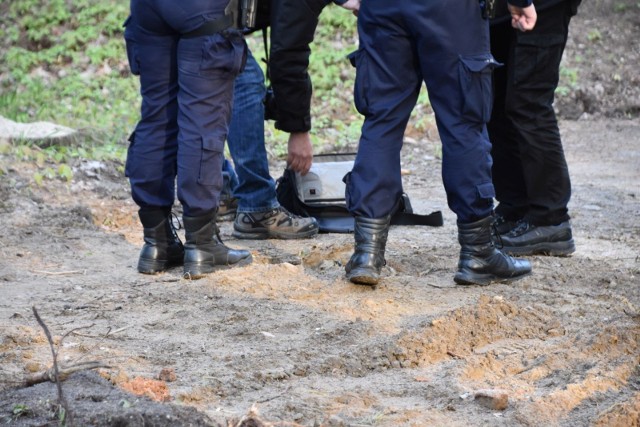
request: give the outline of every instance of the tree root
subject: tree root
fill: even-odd
[[[43,372],[32,375],[25,379],[24,384],[27,387],[49,381],[55,383],[66,380],[71,374],[82,371],[101,368],[110,368],[110,366],[98,361],[89,361],[75,364],[68,366],[58,366],[57,372],[57,376],[55,367],[52,367]]]

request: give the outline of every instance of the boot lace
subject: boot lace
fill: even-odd
[[[171,231],[172,234],[176,241],[181,242],[177,233],[178,230],[182,229],[182,224],[180,221],[179,217],[175,212],[171,211],[169,218],[169,223]]]
[[[224,245],[223,241],[222,241],[220,233],[220,229],[216,223],[214,221],[213,225],[214,229],[214,233],[217,240],[217,243]]]
[[[505,217],[494,212],[493,215],[493,220],[490,225],[490,233],[491,237],[490,241],[493,246],[498,249],[502,249],[504,247],[501,236],[499,232],[498,227],[506,222]]]
[[[498,249],[502,249],[504,246],[501,236],[498,231],[498,225],[495,221],[491,223],[491,243]]]
[[[528,221],[527,221],[523,219],[518,221],[516,227],[509,232],[509,235],[516,237],[521,235],[525,233],[530,229],[530,225]]]

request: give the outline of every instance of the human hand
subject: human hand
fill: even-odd
[[[288,151],[287,164],[289,168],[304,175],[308,173],[312,164],[313,156],[313,151],[309,132],[299,132],[295,133],[291,133],[288,142]]]
[[[353,14],[357,16],[359,10],[360,4],[360,0],[348,0],[340,6],[348,10],[352,11]]]
[[[524,8],[515,6],[508,4],[508,8],[512,18],[511,23],[513,28],[515,28],[523,32],[531,30],[534,28],[537,18],[537,14],[535,8],[533,4]]]

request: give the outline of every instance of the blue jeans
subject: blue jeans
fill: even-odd
[[[238,186],[238,178],[235,172],[233,165],[231,161],[225,158],[222,166],[223,186],[221,192],[221,199],[234,197],[233,194],[233,189]]]
[[[264,110],[263,99],[265,94],[264,75],[259,65],[253,56],[249,53],[244,70],[235,80],[232,116],[227,141],[237,176],[237,185],[233,190],[233,194],[238,200],[238,212],[263,212],[279,207],[275,190],[275,182],[270,175],[264,136]],[[233,183],[232,169],[225,168]]]

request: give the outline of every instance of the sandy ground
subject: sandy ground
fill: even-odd
[[[236,241],[231,235],[231,223],[221,223],[223,240],[231,247],[250,249],[255,261],[247,267],[219,272],[197,281],[183,280],[180,268],[155,276],[138,275],[135,268],[142,235],[126,182],[115,164],[79,162],[72,183],[52,182],[41,188],[33,183],[34,166],[7,155],[1,157],[0,192],[0,422],[21,426],[56,425],[57,390],[52,382],[22,388],[23,380],[52,366],[51,351],[31,308],[35,307],[59,345],[60,364],[70,365],[83,361],[100,361],[110,367],[74,375],[61,385],[75,425],[232,425],[253,410],[255,425],[348,426],[588,426],[640,426],[640,121],[632,113],[638,72],[613,61],[609,65],[628,78],[631,92],[613,89],[621,82],[594,74],[558,104],[565,109],[605,87],[601,109],[589,111],[583,102],[579,119],[560,122],[574,189],[570,207],[577,252],[568,258],[531,257],[535,274],[514,284],[483,287],[457,287],[453,281],[458,253],[454,215],[447,209],[440,177],[439,142],[435,139],[409,138],[403,153],[404,183],[416,212],[444,211],[444,227],[394,227],[390,232],[384,278],[376,289],[353,285],[344,279],[344,266],[352,250],[352,235],[326,234],[305,241]],[[583,30],[571,40],[568,64],[583,63],[590,54],[588,35],[595,24],[589,14],[575,21]],[[629,19],[631,36],[640,22],[637,12]],[[627,47],[638,57],[637,40]],[[274,162],[274,176],[278,176],[283,164]],[[600,36],[606,40],[608,28],[602,24]]]
[[[406,186],[418,213],[442,208],[446,224],[440,228],[394,227],[390,233],[385,278],[375,290],[346,282],[343,268],[352,248],[351,235],[327,234],[305,241],[236,241],[231,236],[231,223],[222,223],[223,238],[230,246],[252,250],[253,265],[218,273],[198,281],[185,281],[179,268],[157,276],[141,276],[134,270],[141,241],[134,207],[127,197],[126,182],[107,170],[91,170],[69,186],[43,189],[27,186],[29,172],[17,165],[2,187],[0,300],[2,380],[7,387],[29,372],[40,372],[52,364],[47,342],[31,311],[34,305],[57,339],[75,329],[64,339],[60,352],[62,362],[100,360],[112,368],[99,370],[104,378],[130,391],[142,391],[159,400],[194,406],[219,423],[244,414],[255,404],[266,420],[328,425],[611,425],[638,425],[640,409],[640,235],[639,230],[640,122],[607,120],[561,123],[575,191],[571,206],[577,252],[569,258],[532,257],[535,274],[510,286],[458,287],[452,282],[457,256],[455,219],[445,206],[435,142],[412,143],[405,152]],[[487,408],[474,398],[481,389],[508,395],[508,407],[503,411]],[[43,384],[39,402],[56,400],[55,387]],[[0,415],[7,416],[18,401],[0,397]],[[83,414],[82,399],[68,404]],[[173,373],[155,384],[163,368]],[[26,415],[17,419],[31,425]]]

